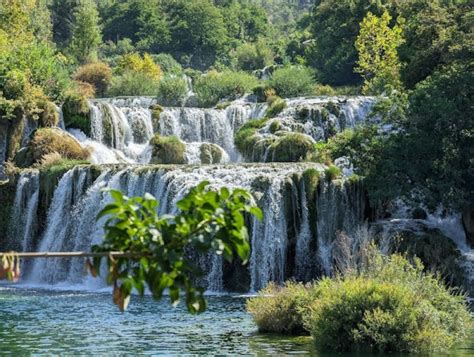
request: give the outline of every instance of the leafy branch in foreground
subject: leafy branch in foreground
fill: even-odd
[[[120,191],[110,190],[114,202],[106,206],[99,214],[97,219],[107,216],[104,241],[101,245],[93,246],[93,251],[98,252],[120,251],[130,253],[132,258],[118,258],[108,257],[108,272],[107,281],[114,286],[113,299],[122,312],[126,309],[133,287],[143,296],[146,285],[156,300],[160,299],[167,288],[171,302],[175,305],[179,302],[181,290],[185,293],[186,305],[190,313],[202,313],[206,308],[203,288],[194,286],[192,278],[203,274],[186,256],[186,252],[190,250],[201,253],[212,252],[221,255],[228,261],[232,261],[236,254],[244,263],[249,259],[250,248],[244,214],[246,212],[261,220],[263,212],[255,205],[250,193],[239,188],[231,191],[224,187],[217,191],[208,190],[208,182],[203,181],[176,204],[180,211],[175,215],[157,215],[158,201],[148,193],[143,197],[126,197]],[[94,264],[88,263],[91,274],[96,276],[100,266],[101,258],[94,258]]]

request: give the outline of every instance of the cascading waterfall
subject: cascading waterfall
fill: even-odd
[[[130,98],[95,99],[89,103],[91,123],[90,138],[76,128],[69,130],[83,145],[91,149],[93,164],[120,164],[91,167],[76,167],[63,175],[56,187],[41,232],[37,233],[40,192],[40,174],[36,171],[24,171],[18,178],[9,236],[13,238],[19,249],[45,251],[86,251],[102,241],[104,218],[96,222],[97,214],[111,199],[103,188],[119,189],[128,196],[137,196],[149,192],[160,201],[159,214],[176,213],[176,204],[190,189],[203,180],[211,181],[211,187],[245,188],[252,191],[264,214],[264,221],[260,222],[253,218],[249,225],[251,241],[251,256],[244,277],[233,271],[221,257],[209,254],[196,257],[196,263],[204,270],[204,277],[198,281],[212,291],[221,291],[233,288],[232,283],[241,279],[246,291],[256,291],[272,281],[280,283],[292,277],[305,282],[333,272],[333,246],[339,230],[355,236],[365,224],[365,212],[363,190],[357,183],[346,180],[329,181],[322,177],[317,188],[308,186],[302,175],[305,170],[315,167],[320,173],[325,169],[321,165],[309,163],[242,164],[240,155],[233,143],[234,134],[246,121],[264,117],[267,104],[251,103],[245,100],[234,101],[224,109],[180,108],[163,108],[158,120],[151,115],[156,99],[146,97]],[[366,97],[305,98],[287,99],[288,108],[271,120],[257,133],[264,138],[274,135],[269,128],[273,120],[281,121],[281,131],[305,133],[315,140],[325,139],[331,132],[350,128],[367,119],[375,99]],[[35,284],[61,284],[91,289],[105,287],[104,280],[84,276],[83,259],[62,259],[38,260],[25,273],[28,281]],[[175,135],[186,143],[185,158],[188,165],[144,165],[150,162],[151,154],[150,140],[156,131],[163,135]],[[204,145],[213,145],[219,149],[222,158],[219,165],[214,165],[211,157],[205,161],[211,165],[201,166]],[[459,242],[466,240],[458,234],[459,227],[429,217],[431,224],[450,232],[443,232]],[[255,158],[265,161],[271,157],[268,149],[264,158]],[[465,248],[465,256],[473,253]],[[316,192],[311,198],[307,192]]]
[[[110,200],[109,194],[103,191],[104,187],[119,189],[129,196],[142,195],[146,192],[153,194],[160,202],[159,214],[176,213],[176,202],[180,199],[194,186],[203,180],[211,180],[211,187],[241,187],[252,190],[258,198],[265,217],[263,222],[254,221],[250,226],[252,250],[249,267],[250,290],[258,290],[271,281],[283,282],[291,274],[286,270],[289,239],[287,233],[290,228],[286,215],[295,190],[287,188],[301,185],[300,180],[294,177],[315,164],[280,164],[278,165],[240,165],[238,172],[233,165],[172,167],[164,165],[158,166],[142,166],[104,167],[99,175],[92,180],[89,167],[77,167],[67,172],[61,179],[55,191],[48,214],[47,224],[38,251],[76,251],[87,250],[94,244],[100,243],[102,239],[104,218],[96,223],[97,214]],[[102,287],[105,283],[91,278],[83,278],[83,261],[79,259],[53,259],[48,261],[42,260],[35,261],[34,266],[28,278],[30,282],[38,284],[53,284],[78,285],[88,288]],[[223,289],[223,262],[220,256],[207,255],[200,258],[200,265],[205,273],[205,279],[208,289],[220,291]]]
[[[9,230],[9,240],[12,247],[17,247],[22,251],[28,251],[34,248],[33,243],[35,228],[37,221],[37,214],[39,194],[39,171],[27,171],[22,173],[21,173],[17,183],[16,192]]]

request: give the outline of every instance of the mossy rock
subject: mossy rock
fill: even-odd
[[[273,120],[270,125],[269,130],[272,134],[273,134],[280,130],[281,128],[281,122],[278,120]]]
[[[342,172],[340,168],[334,165],[330,165],[325,169],[324,173],[327,180],[332,181],[336,180],[341,177]]]
[[[218,145],[211,143],[203,143],[200,147],[200,155],[201,163],[204,164],[212,164],[221,163],[223,158],[223,154],[222,150]]]
[[[90,114],[90,109],[87,98],[83,96],[76,94],[71,94],[66,97],[62,107],[64,122],[66,128],[76,128],[82,130],[85,134],[89,136],[91,131]]]
[[[39,127],[54,127],[58,125],[59,123],[59,114],[57,108],[55,104],[49,101],[45,101],[45,102],[41,104],[43,110],[39,117],[38,121],[39,123]]]
[[[185,155],[186,145],[180,139],[175,136],[161,136],[157,134],[150,140],[150,144],[152,147],[152,155],[151,164],[186,164],[186,159]]]
[[[417,233],[410,231],[406,231],[398,232],[396,247],[392,250],[396,252],[408,254],[411,258],[416,257],[420,259],[425,267],[425,270],[436,273],[440,273],[448,284],[458,286],[462,286],[466,284],[466,280],[465,271],[462,266],[463,258],[455,243],[450,238],[443,235],[440,230],[427,228],[422,231]]]
[[[59,129],[55,128],[40,128],[34,133],[33,137],[28,145],[28,150],[26,154],[25,163],[30,165],[39,162],[45,155],[53,153],[58,153],[62,158],[72,160],[87,160],[91,154],[86,149],[82,148],[79,142],[75,138]]]
[[[153,127],[153,129],[155,133],[160,131],[160,116],[163,111],[164,110],[162,106],[158,104],[154,104],[150,106],[151,115]]]
[[[257,102],[266,102],[268,101],[270,96],[275,95],[276,91],[270,86],[267,84],[261,84],[257,86],[252,90],[252,91],[255,96],[257,100]]]
[[[223,110],[230,106],[231,104],[231,102],[229,101],[224,101],[226,102],[221,102],[216,104],[215,109],[219,110]]]
[[[332,101],[329,101],[325,106],[328,111],[337,117],[339,117],[341,114],[341,109],[340,104],[337,103]]]
[[[269,100],[269,106],[266,111],[265,116],[267,118],[272,118],[276,116],[282,112],[287,106],[287,104],[285,100],[279,97],[274,97]]]
[[[7,152],[6,159],[13,159],[16,154],[16,152],[20,149],[25,127],[25,119],[21,111],[16,111],[16,115],[10,122],[8,128],[8,139]]]
[[[271,148],[272,154],[272,161],[279,162],[294,162],[304,160],[313,149],[314,143],[311,137],[307,135],[299,133],[289,133],[285,135],[280,137],[273,143]]]
[[[260,119],[251,120],[245,123],[236,133],[234,138],[234,142],[237,148],[243,156],[247,158],[247,159],[251,158],[255,148],[256,143],[261,139],[257,134],[258,130],[264,127],[268,119],[264,118]]]

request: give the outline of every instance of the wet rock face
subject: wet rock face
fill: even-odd
[[[474,209],[468,209],[463,212],[462,217],[462,221],[466,236],[467,243],[471,246],[470,247],[474,249]]]

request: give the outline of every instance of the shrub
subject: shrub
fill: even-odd
[[[59,119],[59,114],[57,108],[55,104],[49,101],[43,101],[43,103],[41,103],[42,112],[39,117],[39,126],[42,127],[53,127],[58,125]]]
[[[332,180],[336,179],[341,176],[341,169],[338,167],[334,165],[331,165],[325,169],[324,174],[325,172],[325,176],[328,180]]]
[[[368,260],[359,273],[331,279],[325,278],[317,284],[317,298],[311,302],[304,317],[305,325],[310,331],[318,347],[322,349],[342,351],[372,349],[383,351],[419,352],[448,350],[454,343],[462,341],[471,324],[471,319],[467,307],[465,297],[445,288],[441,281],[432,275],[424,273],[422,264],[418,261],[413,264],[399,254],[385,257],[375,252]]]
[[[162,114],[163,108],[162,106],[158,104],[153,104],[155,105],[151,105],[149,109],[150,109],[151,113],[152,120],[154,132],[158,132],[160,127],[159,123],[161,112]]]
[[[292,162],[304,160],[308,155],[312,151],[314,143],[313,139],[307,135],[300,133],[289,133],[285,135],[280,137],[271,145],[272,157],[272,161],[277,162]]]
[[[77,128],[83,131],[86,135],[90,135],[90,108],[86,97],[77,90],[73,91],[69,91],[66,95],[66,97],[62,107],[64,122],[66,128]]]
[[[336,95],[336,90],[329,85],[323,85],[319,84],[314,87],[314,94],[317,96],[332,96]]]
[[[259,330],[263,332],[272,332],[288,334],[298,334],[305,333],[303,322],[302,313],[311,300],[310,289],[299,283],[291,282],[286,282],[282,288],[271,282],[267,287],[258,292],[258,296],[248,300],[246,305],[248,311],[257,325]]]
[[[89,63],[79,67],[74,76],[74,79],[77,81],[88,83],[92,85],[95,89],[95,93],[99,96],[104,96],[111,82],[112,78],[112,72],[109,66],[102,62],[96,62],[94,63]]]
[[[118,73],[123,74],[130,72],[133,72],[137,74],[141,74],[149,78],[154,81],[159,81],[163,74],[161,67],[155,63],[153,59],[149,54],[145,53],[142,58],[137,52],[131,54],[127,54],[121,57],[118,63]]]
[[[194,84],[194,90],[197,96],[199,105],[203,107],[211,107],[215,105],[222,99],[233,100],[249,92],[257,85],[258,81],[255,77],[244,72],[233,72],[229,71],[223,72],[211,71],[206,74],[199,77]]]
[[[108,94],[110,96],[156,96],[158,92],[158,88],[159,82],[151,77],[144,73],[140,72],[127,71],[120,76],[113,78]]]
[[[284,110],[287,106],[287,102],[283,99],[277,96],[272,96],[267,99],[268,105],[269,105],[265,114],[266,119],[267,118],[272,118],[276,116]]]
[[[286,66],[288,67],[279,68],[274,71],[271,77],[270,84],[276,91],[279,96],[285,98],[301,96],[312,95],[315,83],[313,79],[313,74],[311,70],[306,67],[300,66]]]
[[[254,70],[261,69],[273,63],[273,55],[272,51],[266,44],[263,40],[260,40],[255,43],[245,43],[239,46],[236,50],[235,56],[237,60],[237,67],[242,70]]]
[[[260,84],[253,88],[252,93],[257,97],[257,101],[260,102],[267,102],[271,97],[275,97],[276,95],[276,91],[270,86],[266,83],[262,83],[264,84]]]
[[[164,53],[161,53],[156,55],[152,55],[153,60],[158,64],[165,73],[166,74],[176,74],[174,75],[182,74],[183,70],[182,66],[176,61],[172,55]]]
[[[186,144],[181,141],[180,139],[175,136],[167,136],[167,137],[156,134],[150,141],[152,148],[152,156],[151,163],[158,164],[185,164],[186,160],[185,156]]]
[[[79,142],[72,136],[56,128],[41,128],[36,131],[28,146],[28,155],[30,163],[35,163],[39,162],[47,155],[53,153],[57,153],[66,159],[75,160],[87,160],[91,154],[86,149],[82,148]]]
[[[157,96],[159,101],[162,105],[169,106],[182,106],[184,103],[187,96],[188,88],[186,80],[184,78],[176,76],[165,76],[158,84],[157,92]]]

